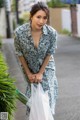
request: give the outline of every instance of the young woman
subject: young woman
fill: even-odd
[[[39,2],[35,4],[34,4],[31,9],[30,14],[30,22],[25,24],[24,24],[16,29],[14,33],[14,42],[16,50],[16,52],[18,56],[23,68],[26,75],[27,86],[26,91],[26,95],[29,99],[31,95],[31,84],[32,82],[35,86],[36,85],[40,82],[45,92],[47,90],[49,91],[49,95],[50,107],[53,115],[55,112],[55,105],[57,96],[58,86],[58,85],[55,73],[55,66],[54,57],[53,57],[55,52],[56,44],[57,33],[56,30],[47,24],[49,20],[49,10],[47,6],[43,2]],[[29,114],[29,109],[27,106],[27,117]]]

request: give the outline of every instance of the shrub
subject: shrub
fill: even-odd
[[[69,30],[65,29],[64,29],[59,33],[67,35],[69,35],[70,37],[71,33]]]
[[[8,112],[8,120],[12,120],[13,116],[13,111],[14,111],[16,107],[15,108],[16,104],[16,93],[15,92],[16,88],[14,82],[16,81],[12,78],[11,78],[8,72],[8,68],[7,65],[4,60],[4,56],[3,58],[1,51],[0,54],[0,112]]]
[[[19,25],[21,25],[25,23],[25,20],[23,18],[19,18]]]
[[[19,22],[20,25],[29,21],[29,14],[30,16],[29,12],[24,12],[20,15]]]
[[[13,30],[15,30],[16,26],[17,26],[15,20],[13,18]]]
[[[63,4],[65,3],[61,2],[61,0],[51,0],[47,2],[47,5],[52,8],[60,8],[69,7],[69,5],[67,4]]]

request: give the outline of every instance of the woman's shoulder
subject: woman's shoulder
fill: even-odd
[[[15,34],[20,34],[24,32],[28,29],[29,23],[26,23],[16,28],[14,31]]]
[[[55,29],[51,26],[46,24],[45,26],[48,32],[48,33],[53,34],[57,33],[56,29]]]

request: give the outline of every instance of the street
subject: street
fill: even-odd
[[[72,37],[61,35],[59,35],[57,43],[57,47],[56,52],[54,56],[55,61],[56,65],[56,73],[58,81],[59,87],[59,94],[56,106],[56,113],[54,117],[55,117],[55,120],[80,120],[80,38]],[[9,71],[11,75],[17,79],[16,84],[17,87],[23,92],[25,92],[26,84],[24,77],[19,66],[18,60],[15,58],[17,58],[15,55],[13,43],[13,39],[4,39],[3,42],[3,48],[2,48],[4,55],[6,59],[6,61],[9,67]],[[15,120],[25,120],[26,108],[23,104],[18,101],[17,104],[17,109],[15,113]]]
[[[80,37],[79,39],[72,37],[59,36],[58,41],[58,47],[56,51],[55,57],[56,67],[57,76],[59,85],[59,97],[57,102],[56,111],[55,120],[80,120]]]

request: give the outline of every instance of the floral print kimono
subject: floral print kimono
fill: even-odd
[[[43,79],[41,83],[44,90],[44,91],[48,90],[49,95],[50,107],[53,114],[55,113],[55,105],[57,97],[58,91],[58,84],[57,79],[55,73],[55,64],[53,54],[54,56],[56,45],[57,47],[56,42],[57,34],[56,30],[52,28],[52,27],[48,25],[44,25],[42,29],[42,35],[39,42],[38,48],[35,48],[31,33],[31,28],[30,23],[25,23],[27,24],[24,24],[16,29],[14,33],[14,43],[16,51],[16,54],[19,56],[23,56],[25,59],[28,65],[28,66],[32,73],[36,73],[39,72],[41,66],[44,60],[44,59],[47,55],[51,55],[51,58],[48,64],[45,69],[45,71],[43,75]],[[26,88],[26,95],[29,99],[31,95],[31,83],[29,82],[27,76],[26,78],[27,85]],[[27,106],[27,115],[29,115],[29,109]],[[38,83],[34,83],[35,87],[37,84]]]

